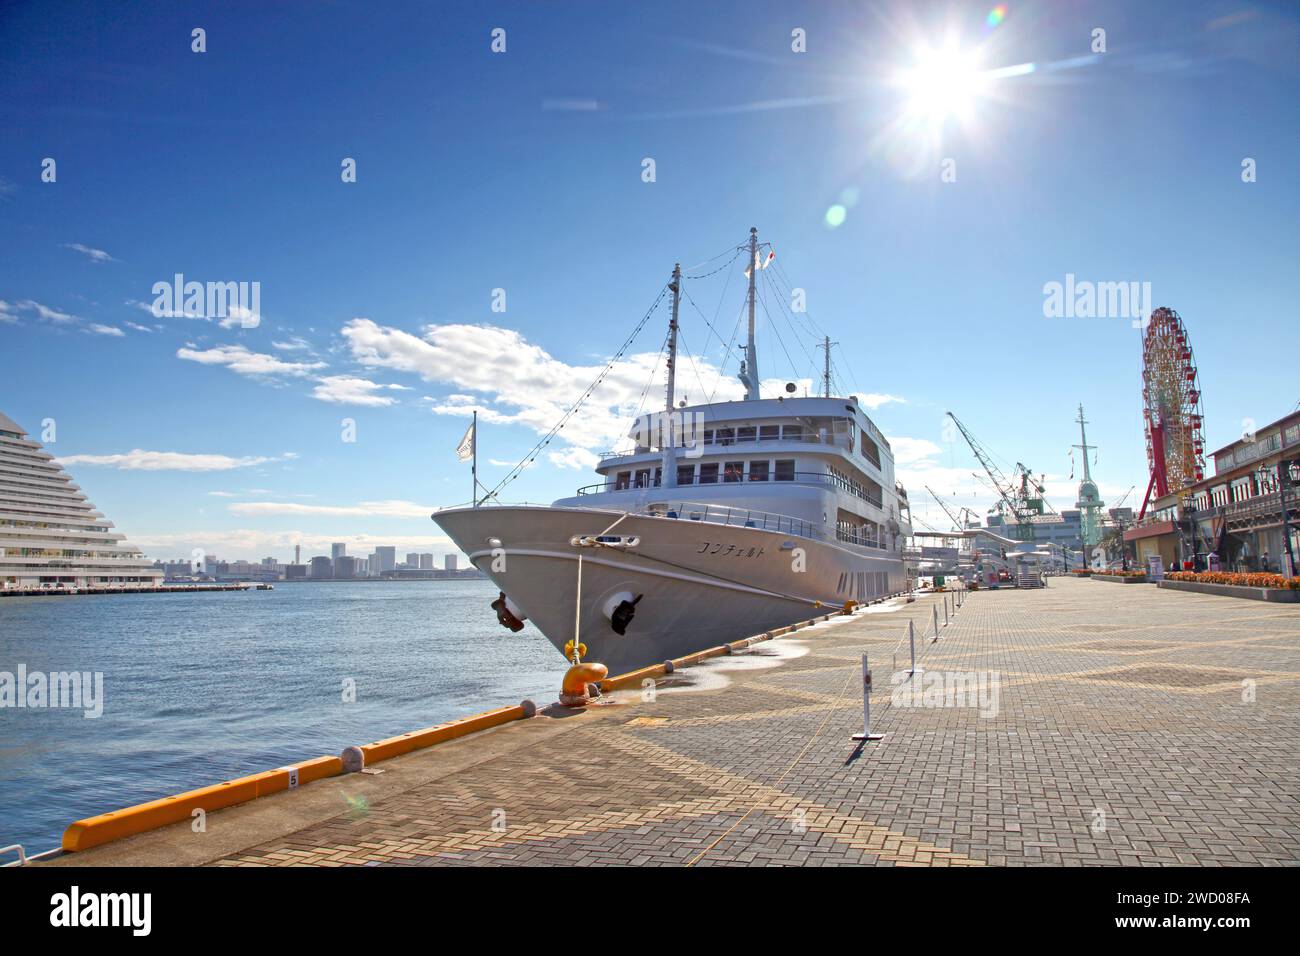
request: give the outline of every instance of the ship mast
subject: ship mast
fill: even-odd
[[[829,336],[825,336],[822,346],[824,350],[823,389],[823,397],[827,398],[831,397],[831,374],[830,351],[832,346],[840,344],[830,342]]]
[[[745,346],[746,360],[742,364],[739,377],[746,388],[745,400],[759,400],[759,386],[758,367],[755,343],[755,297],[756,275],[758,268],[758,244],[756,227],[752,227],[749,240],[748,331],[747,345]]]
[[[666,399],[664,419],[658,430],[661,445],[662,457],[661,485],[665,487],[676,487],[676,443],[679,429],[674,427],[675,383],[675,368],[677,352],[678,319],[682,282],[680,263],[676,263],[669,288],[672,293],[672,303],[668,343]]]

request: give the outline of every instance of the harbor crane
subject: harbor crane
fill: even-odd
[[[974,516],[973,512],[968,507],[963,507],[954,514],[947,505],[928,485],[923,485],[927,491],[953,523],[954,528],[959,531],[963,530],[967,527],[963,519]]]
[[[1028,468],[1018,461],[1013,473],[1014,481],[1008,480],[993,462],[990,455],[956,416],[950,411],[946,413],[961,433],[987,475],[1000,500],[997,506],[998,511],[1005,516],[1009,513],[1015,520],[1012,536],[1018,540],[1034,541],[1032,517],[1055,512],[1044,500],[1044,487],[1040,481],[1035,481]]]

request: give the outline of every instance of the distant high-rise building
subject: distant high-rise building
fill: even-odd
[[[420,553],[418,556],[418,567],[423,570],[432,570],[434,566],[434,555],[431,553]]]
[[[406,565],[408,568],[415,569],[419,569],[419,553],[406,553]]]
[[[346,555],[346,544],[341,542],[336,542],[331,544],[331,559],[333,562],[337,562],[339,558]]]
[[[332,577],[332,560],[324,556],[316,556],[311,559],[310,566],[310,577],[314,579],[328,579]]]
[[[375,548],[374,558],[371,569],[373,574],[396,570],[396,554],[395,547],[389,546],[380,546]],[[377,560],[377,568],[375,563]]]
[[[301,544],[296,544],[294,548],[294,565],[301,565]]]
[[[359,559],[351,556],[341,555],[334,562],[334,577],[345,579],[355,578],[357,575],[357,566]]]
[[[444,557],[444,569],[447,571],[457,571],[457,555],[453,554],[446,554]]]

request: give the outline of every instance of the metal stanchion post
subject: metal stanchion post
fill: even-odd
[[[869,666],[867,654],[863,652],[862,659],[863,687],[863,705],[864,723],[863,732],[852,736],[852,740],[865,741],[875,741],[883,738],[883,734],[871,734],[870,729],[870,697],[872,686],[872,678]]]
[[[908,632],[909,630],[909,642],[911,661],[911,667],[909,671],[909,676],[914,676],[919,673],[923,673],[916,667],[915,652],[915,632],[913,623],[909,620]]]

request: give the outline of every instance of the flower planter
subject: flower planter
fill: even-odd
[[[1204,582],[1184,581],[1166,579],[1158,583],[1159,588],[1245,599],[1285,603],[1300,603],[1300,589],[1259,587],[1218,584]]]
[[[1109,574],[1098,574],[1091,575],[1091,580],[1096,581],[1104,581],[1127,584],[1150,583],[1149,577],[1146,574],[1125,576]]]

